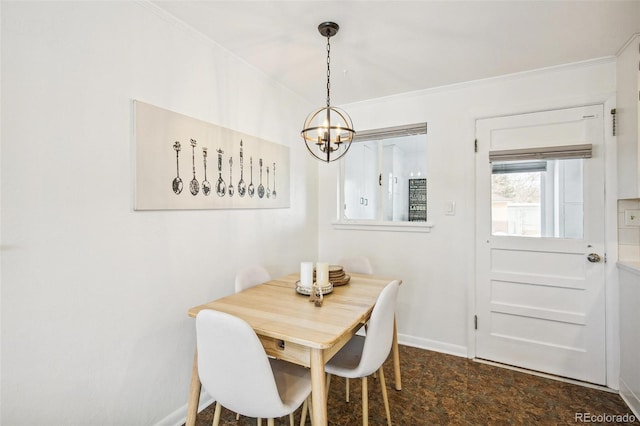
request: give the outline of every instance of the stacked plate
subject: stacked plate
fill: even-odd
[[[329,265],[329,281],[335,286],[341,286],[347,284],[350,280],[350,276],[345,273],[343,267],[339,265]]]
[[[329,265],[329,282],[333,284],[333,286],[339,286],[347,284],[350,280],[350,276],[345,273],[343,266],[339,265]],[[313,273],[313,277],[314,283],[316,280],[316,272],[315,267]]]

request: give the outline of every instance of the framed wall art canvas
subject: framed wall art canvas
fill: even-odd
[[[287,208],[290,204],[289,147],[209,123],[138,101],[134,101],[135,173],[135,210],[281,208]]]

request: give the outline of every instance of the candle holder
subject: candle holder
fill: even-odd
[[[306,296],[311,296],[315,291],[316,295],[319,291],[323,296],[333,292],[334,288],[333,283],[329,283],[323,287],[316,282],[313,283],[312,286],[307,287],[302,285],[301,281],[297,281],[296,284],[295,289],[297,293]],[[317,290],[314,290],[315,287]]]
[[[323,293],[322,289],[318,286],[317,282],[314,282],[312,286],[309,301],[314,303],[316,307],[321,307],[323,302]]]

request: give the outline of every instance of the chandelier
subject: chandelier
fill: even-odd
[[[318,27],[319,33],[327,39],[327,89],[326,106],[319,108],[308,115],[305,121],[301,134],[310,153],[317,159],[328,163],[342,158],[350,148],[355,133],[351,119],[346,112],[336,107],[331,106],[330,97],[330,38],[338,32],[340,26],[333,22],[323,22]]]

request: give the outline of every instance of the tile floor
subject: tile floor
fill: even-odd
[[[397,426],[436,425],[575,425],[586,422],[576,421],[576,414],[588,413],[592,416],[633,414],[617,394],[527,374],[472,361],[465,358],[404,346],[400,346],[403,391],[395,391],[393,384],[393,366],[390,357],[384,366],[391,409],[392,424]],[[329,426],[350,426],[362,424],[360,380],[351,380],[351,400],[348,404],[344,399],[345,390],[344,379],[333,377],[329,397]],[[386,425],[384,409],[378,380],[369,379],[369,422],[371,426]],[[233,413],[223,408],[220,425],[256,425],[255,419],[242,417],[237,422]],[[213,404],[198,414],[197,425],[211,425],[214,409]],[[276,419],[276,425],[289,425],[288,418]],[[589,424],[626,424],[621,422],[591,422]],[[299,409],[296,413],[296,425],[300,422]],[[631,424],[640,425],[638,420]]]

